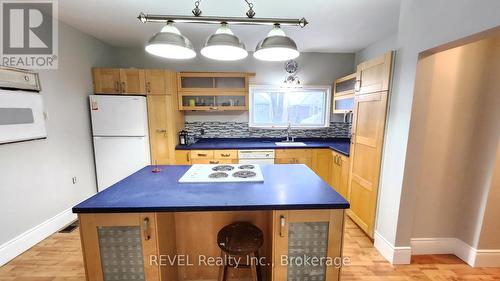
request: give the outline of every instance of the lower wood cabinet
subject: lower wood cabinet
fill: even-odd
[[[178,165],[191,165],[191,159],[190,154],[191,154],[190,150],[176,150],[175,153],[175,164]]]
[[[312,163],[313,159],[313,149],[275,149],[275,164],[304,164],[308,166],[311,170],[313,167]]]
[[[332,151],[329,149],[314,149],[312,153],[313,153],[312,164],[312,170],[326,182],[333,186],[331,182],[332,182]]]
[[[341,256],[343,228],[343,218],[344,214],[343,210],[285,210],[283,211],[273,211],[273,224],[272,228],[273,236],[273,242],[272,249],[274,264],[271,280],[312,280],[335,281],[340,279],[340,267],[332,265],[327,266],[326,261],[341,263]],[[310,264],[302,263],[306,257],[316,257],[323,260],[323,263]]]
[[[160,280],[160,270],[159,266],[152,265],[149,261],[150,255],[157,255],[159,251],[157,243],[157,226],[156,215],[153,213],[146,213],[142,214],[79,214],[80,229],[86,270],[87,280],[91,281],[112,280]]]

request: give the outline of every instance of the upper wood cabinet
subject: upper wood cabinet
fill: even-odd
[[[254,73],[213,72],[180,72],[178,76],[179,110],[186,110],[221,111],[248,110],[248,100],[249,78],[255,75]]]
[[[356,73],[340,78],[334,81],[334,87],[333,110],[334,113],[344,113],[352,111],[354,102],[354,96],[356,80]]]
[[[144,95],[146,94],[145,75],[144,70],[132,68],[127,69],[107,68],[92,68],[93,75],[94,91],[97,94],[115,94]]]
[[[393,52],[389,52],[384,55],[368,61],[360,63],[357,67],[356,80],[356,85],[355,94],[363,94],[384,91],[388,91],[390,86],[390,82],[392,67],[392,62]]]
[[[113,68],[92,68],[93,77],[94,91],[96,94],[104,94],[111,93],[116,94],[121,93],[121,89],[120,70]]]

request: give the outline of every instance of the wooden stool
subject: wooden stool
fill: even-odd
[[[252,279],[255,281],[262,281],[261,276],[258,250],[263,244],[263,233],[258,227],[248,222],[237,222],[227,225],[218,232],[217,239],[218,246],[221,250],[221,255],[226,261],[228,256],[229,257],[239,258],[241,260],[244,256],[245,260],[250,260],[250,264],[238,264],[238,268],[241,267],[246,268],[251,267]],[[227,267],[235,267],[235,264],[224,263],[219,272],[219,281],[226,281],[227,277]]]

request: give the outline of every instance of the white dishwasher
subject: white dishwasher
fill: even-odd
[[[262,150],[239,150],[238,152],[238,156],[239,162],[237,163],[244,164],[274,164],[275,155],[275,151],[272,149],[264,149]]]

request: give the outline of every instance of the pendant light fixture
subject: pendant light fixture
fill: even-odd
[[[206,57],[211,59],[225,61],[231,61],[240,60],[247,57],[248,53],[245,46],[237,36],[235,36],[228,26],[224,21],[214,34],[210,35],[207,40],[204,46],[201,50],[201,54]]]
[[[254,53],[254,57],[260,60],[267,61],[284,61],[291,60],[297,58],[300,54],[298,50],[295,42],[284,33],[279,24],[275,24],[272,30],[268,34],[266,38],[259,42]]]
[[[145,49],[148,53],[158,56],[171,59],[188,59],[193,58],[197,55],[190,41],[184,36],[180,32],[174,25],[173,21],[167,21],[167,24],[163,27],[161,31],[155,34],[148,42]]]
[[[201,0],[195,0],[195,7],[192,11],[194,16],[178,15],[157,15],[140,13],[138,19],[143,23],[161,23],[166,24],[160,32],[155,34],[148,42],[146,47],[146,51],[151,54],[167,58],[178,59],[186,59],[193,58],[197,55],[190,41],[180,33],[180,31],[174,26],[174,22],[181,23],[220,24],[220,27],[214,34],[210,35],[201,51],[202,55],[208,58],[216,60],[229,61],[239,60],[249,56],[244,44],[229,28],[227,24],[234,25],[261,25],[274,26],[272,30],[268,33],[267,37],[260,41],[255,50],[254,57],[260,60],[269,61],[284,61],[296,58],[300,55],[296,43],[281,30],[281,26],[297,26],[303,28],[309,23],[305,18],[296,19],[292,18],[255,18],[256,13],[253,9],[254,5],[247,0],[243,0],[247,3],[249,9],[244,17],[202,16],[202,11],[200,7]]]

